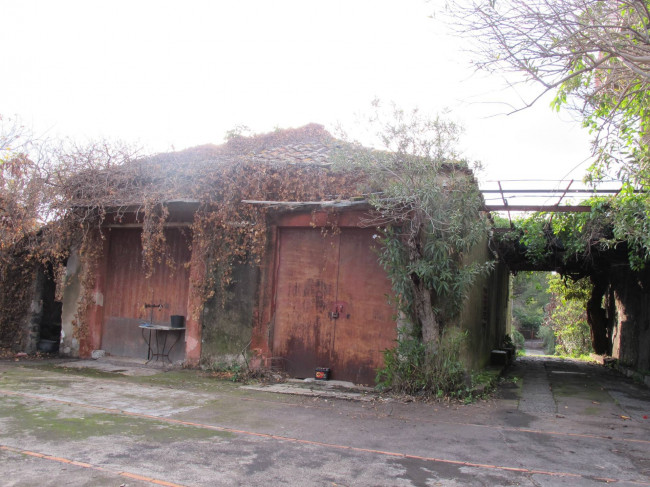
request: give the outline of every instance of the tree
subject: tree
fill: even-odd
[[[523,74],[525,81],[535,82],[542,89],[537,97],[525,105],[529,106],[548,92],[555,93],[554,108],[568,107],[576,111],[594,134],[594,150],[598,157],[590,172],[593,178],[601,178],[614,167],[618,168],[618,176],[634,183],[645,185],[650,181],[649,146],[650,140],[650,13],[648,0],[452,0],[448,6],[460,30],[472,39],[477,68],[496,72],[509,71]]]
[[[4,257],[5,252],[28,233],[35,230],[38,226],[38,211],[42,203],[43,197],[40,187],[40,180],[35,172],[37,168],[35,164],[28,154],[34,144],[32,136],[18,120],[0,115],[0,257]]]
[[[119,141],[98,140],[80,144],[68,139],[58,140],[39,140],[16,119],[5,118],[0,115],[0,260],[16,244],[45,226],[56,222],[60,229],[51,241],[63,243],[61,232],[66,232],[61,224],[71,211],[70,199],[79,200],[80,194],[99,193],[107,188],[105,178],[97,177],[100,171],[121,165],[137,156],[137,150]],[[57,253],[48,242],[40,241],[45,252]],[[96,213],[100,205],[87,205],[85,211],[89,214]],[[81,222],[77,213],[74,226],[78,229]],[[76,205],[75,211],[79,214],[81,205]],[[35,239],[27,244],[37,244]]]
[[[352,142],[339,153],[339,165],[351,171],[362,171],[368,175],[367,191],[373,211],[365,224],[376,227],[382,246],[380,261],[391,279],[400,309],[414,327],[414,334],[418,335],[432,353],[437,350],[444,324],[452,321],[460,311],[467,289],[478,275],[492,267],[490,263],[472,262],[469,256],[471,249],[487,236],[488,224],[486,216],[482,213],[483,201],[467,161],[460,158],[455,149],[461,130],[455,123],[438,118],[430,119],[416,111],[406,112],[395,107],[387,116],[377,101],[369,121],[377,143],[383,149],[370,152],[358,142]]]

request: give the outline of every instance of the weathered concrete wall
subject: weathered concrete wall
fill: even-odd
[[[28,293],[31,297],[29,303],[29,307],[24,319],[24,323],[21,327],[23,335],[21,341],[23,352],[30,354],[34,354],[37,350],[38,343],[40,339],[40,326],[43,316],[43,292],[45,275],[37,269],[33,269],[33,278],[31,284],[28,288]]]
[[[65,281],[65,286],[62,299],[62,315],[61,319],[62,329],[62,342],[59,351],[60,355],[70,357],[79,357],[79,340],[74,337],[74,322],[81,299],[82,295],[82,291],[79,278],[81,270],[81,265],[78,251],[74,250],[71,254],[67,261]]]
[[[623,272],[610,273],[610,285],[614,301],[613,306],[608,307],[608,318],[611,332],[610,339],[612,343],[612,357],[617,358],[621,365],[641,371],[650,371],[650,293],[648,289],[649,280],[647,272],[641,275],[629,271]]]
[[[462,329],[469,332],[465,361],[470,368],[475,369],[483,367],[489,362],[491,350],[500,346],[503,339],[510,327],[509,298],[509,271],[503,263],[496,263],[494,268],[488,275],[478,278],[469,291],[458,321]],[[468,257],[468,261],[479,262],[485,262],[493,258],[486,244],[482,243],[476,246]]]
[[[34,352],[38,338],[38,325],[42,311],[42,306],[37,295],[38,283],[37,266],[27,263],[22,256],[15,256],[12,260],[8,260],[0,271],[0,330],[0,346],[9,348],[15,352]]]
[[[252,265],[241,264],[233,267],[232,282],[225,292],[225,300],[219,292],[204,307],[202,315],[201,364],[207,366],[223,363],[228,364],[234,361],[240,361],[244,359],[242,353],[248,353],[250,346],[254,321],[254,315],[259,277],[259,269]]]

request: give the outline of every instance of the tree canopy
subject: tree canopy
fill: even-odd
[[[557,109],[567,107],[577,112],[594,135],[594,149],[597,159],[591,170],[591,177],[597,179],[612,174],[637,185],[646,186],[650,180],[649,151],[650,103],[650,2],[643,0],[451,0],[447,5],[460,31],[469,37],[477,68],[497,72],[508,71],[523,74],[525,81],[534,83],[541,88],[537,98],[527,102],[527,107],[549,91],[555,95],[553,106]]]

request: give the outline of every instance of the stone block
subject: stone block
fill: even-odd
[[[106,355],[106,352],[103,350],[93,350],[91,353],[91,358],[95,360],[102,358]]]
[[[491,350],[490,361],[491,365],[508,365],[508,353],[504,350]]]

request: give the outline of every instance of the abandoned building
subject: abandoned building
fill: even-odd
[[[370,205],[358,195],[356,180],[346,186],[345,177],[331,170],[331,153],[340,142],[318,125],[308,126],[254,137],[237,137],[220,146],[203,146],[175,153],[158,155],[139,162],[135,168],[118,168],[114,175],[95,174],[85,177],[108,179],[103,194],[112,196],[117,186],[126,195],[114,204],[107,198],[101,219],[84,246],[73,249],[66,261],[64,280],[54,300],[53,279],[42,279],[35,285],[34,300],[22,334],[23,348],[33,352],[60,329],[60,355],[72,357],[88,357],[98,350],[113,356],[160,359],[192,366],[228,363],[245,355],[255,365],[278,368],[295,377],[313,377],[315,368],[327,368],[332,378],[370,385],[383,361],[383,350],[394,347],[399,325],[390,282],[374,251],[376,229],[363,224]],[[469,333],[467,364],[475,369],[487,364],[492,349],[500,345],[509,325],[508,268],[498,263],[490,274],[476,281],[457,322]],[[259,239],[260,251],[256,258],[230,260],[226,276],[214,264],[234,242],[221,242],[221,251],[201,251],[214,243],[200,238],[215,224],[241,228],[238,238]],[[166,197],[153,242],[163,243],[162,257],[148,259],[142,236],[146,226],[147,192],[154,184],[162,195],[171,181],[183,190]],[[205,188],[224,185],[227,180],[234,204],[251,209],[217,221],[201,210],[210,205],[200,194]],[[234,163],[249,168],[243,181],[221,173],[211,177],[212,168]],[[302,190],[279,190],[285,176],[272,168],[293,168]],[[482,262],[494,258],[486,240],[473,251],[471,258]],[[87,191],[76,190],[74,205],[90,214]],[[275,189],[262,193],[237,189],[253,180],[255,186],[267,185]],[[274,201],[265,201],[269,194],[276,194]]]
[[[370,384],[383,361],[382,351],[394,346],[400,324],[387,274],[378,263],[374,228],[367,225],[368,201],[358,197],[358,182],[332,171],[331,155],[340,142],[318,125],[258,136],[235,138],[220,146],[203,146],[135,161],[132,168],[119,168],[113,175],[91,174],[94,182],[104,177],[106,184],[93,189],[112,197],[115,187],[122,188],[119,200],[106,199],[98,227],[90,226],[86,245],[73,248],[66,260],[64,280],[57,280],[51,265],[18,269],[31,283],[21,294],[29,297],[12,344],[15,349],[58,353],[70,357],[90,357],[96,350],[114,356],[161,360],[193,366],[232,362],[246,357],[252,365],[277,368],[295,377],[311,377],[318,368],[328,369],[331,378]],[[650,322],[647,271],[632,272],[627,265],[624,245],[605,253],[594,253],[588,266],[574,262],[571,268],[556,268],[552,262],[535,267],[522,254],[487,241],[475,247],[470,258],[480,261],[499,259],[491,273],[473,284],[457,322],[469,335],[466,362],[470,368],[481,368],[509,330],[509,274],[521,270],[550,270],[590,276],[595,285],[588,312],[595,352],[616,358],[628,368],[650,370]],[[213,265],[239,244],[236,239],[257,243],[260,252],[253,258],[236,258]],[[214,217],[214,208],[203,196],[208,188],[223,188],[214,198],[231,198],[234,211]],[[209,237],[211,225],[239,228],[237,238],[215,247]],[[82,178],[74,195],[76,206],[96,218],[96,212]],[[149,221],[142,215],[159,213],[148,243],[142,238]],[[151,206],[147,194],[155,186],[163,206]],[[236,175],[213,169],[230,165],[246,167]],[[282,187],[288,167],[295,171],[293,187]],[[16,301],[11,293],[3,292],[3,302]],[[148,247],[159,245],[158,256]]]

